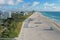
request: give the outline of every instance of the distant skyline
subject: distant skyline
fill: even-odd
[[[39,11],[60,11],[60,0],[0,0],[0,10],[5,10],[3,9],[8,10],[26,10],[30,11],[34,10]]]

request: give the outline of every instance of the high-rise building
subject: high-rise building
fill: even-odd
[[[0,15],[1,19],[4,19],[11,18],[11,12],[9,12],[3,11]]]

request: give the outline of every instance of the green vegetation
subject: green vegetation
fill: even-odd
[[[12,18],[10,18],[3,20],[3,24],[0,26],[0,29],[2,26],[5,27],[0,30],[2,30],[2,31],[0,34],[0,38],[13,38],[18,37],[18,35],[20,31],[22,26],[22,22],[31,15],[33,14],[31,13],[28,15],[23,16],[23,15],[16,13],[12,13]],[[3,31],[2,29],[6,29],[4,30]]]

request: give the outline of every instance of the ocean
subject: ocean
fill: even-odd
[[[39,12],[46,17],[59,25],[60,25],[60,12]]]

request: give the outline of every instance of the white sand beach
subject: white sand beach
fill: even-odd
[[[23,22],[23,25],[21,31],[17,40],[60,40],[60,26],[48,19],[41,14],[37,12],[34,12],[36,13],[32,13],[34,14],[32,15]]]

